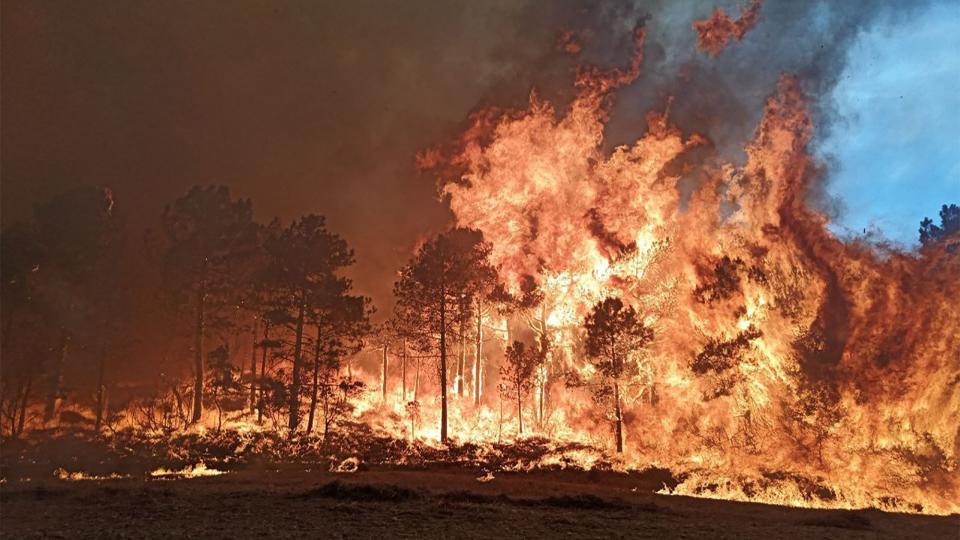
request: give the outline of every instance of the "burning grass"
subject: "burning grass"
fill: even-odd
[[[149,436],[129,429],[104,438],[83,431],[38,434],[26,440],[4,442],[2,469],[4,481],[22,481],[33,478],[55,478],[61,481],[202,478],[249,470],[283,470],[291,467],[345,474],[372,469],[408,471],[445,470],[472,470],[477,484],[495,483],[504,475],[524,475],[534,479],[555,472],[608,484],[640,484],[646,492],[720,499],[763,502],[819,508],[861,508],[845,494],[831,486],[825,478],[775,470],[743,471],[739,476],[726,477],[708,469],[676,470],[652,467],[641,470],[625,467],[615,456],[577,443],[563,444],[544,438],[531,437],[514,443],[496,444],[467,442],[442,445],[400,440],[365,428],[365,424],[347,425],[325,441],[321,437],[305,435],[286,437],[271,431],[228,431]],[[421,497],[416,491],[398,491],[389,486],[362,486],[332,482],[299,495],[354,500],[385,500]],[[449,502],[494,503],[564,507],[619,508],[620,502],[588,496],[508,500],[452,493],[446,496]],[[923,513],[926,509],[918,502],[865,494],[877,509]],[[595,454],[586,468],[580,465],[578,456],[588,450]],[[73,463],[69,471],[60,464]]]

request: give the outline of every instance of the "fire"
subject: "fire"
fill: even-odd
[[[641,77],[645,28],[634,30],[634,53],[626,67],[608,70],[585,66],[575,74],[573,100],[562,108],[532,91],[525,106],[516,110],[487,109],[475,113],[460,138],[417,155],[418,165],[437,174],[440,192],[459,226],[480,231],[491,245],[490,258],[509,293],[518,298],[532,282],[539,300],[512,311],[485,306],[472,322],[449,321],[446,356],[452,367],[446,387],[450,439],[468,448],[473,463],[488,463],[502,456],[502,443],[543,443],[549,452],[536,458],[521,457],[476,479],[492,482],[496,472],[562,468],[630,470],[668,467],[680,483],[660,493],[826,508],[874,508],[939,514],[960,513],[960,309],[960,250],[931,245],[918,255],[886,250],[859,240],[842,241],[828,231],[828,217],[806,203],[824,168],[807,151],[815,130],[799,78],[785,73],[771,91],[742,164],[726,163],[714,153],[715,142],[671,121],[672,97],[644,117],[646,132],[631,143],[605,151],[604,138],[614,93]],[[416,452],[448,449],[441,439],[441,402],[436,351],[414,353],[383,340],[376,370],[347,353],[333,369],[336,380],[364,382],[356,396],[343,390],[344,407],[331,406],[331,426],[342,420],[410,443],[397,465],[412,462]],[[289,424],[253,415],[253,396],[236,415],[213,409],[183,427],[172,420],[183,399],[175,386],[170,395],[117,421],[114,427],[161,439],[177,429],[199,436],[231,432],[247,444],[269,427],[328,457],[326,425],[297,439],[298,418]],[[605,370],[586,359],[584,321],[597,303],[612,297],[629,307],[653,334],[648,346],[627,355],[628,375],[616,381],[616,413],[597,405],[604,397],[590,391]],[[694,24],[701,48],[713,57],[756,25],[761,3],[755,0],[735,21],[718,9],[711,18]],[[528,396],[517,390],[515,402],[503,399],[500,374],[506,346],[516,341],[535,344],[541,354]],[[193,457],[182,470],[157,468],[151,478],[192,478],[226,474]],[[331,472],[358,472],[362,457],[352,455],[331,465]],[[573,56],[582,50],[577,35],[562,33],[557,47]],[[115,479],[59,469],[55,477],[68,481]],[[611,434],[622,427],[623,452],[614,452]]]
[[[709,19],[697,21],[692,25],[698,34],[698,45],[700,49],[715,57],[734,39],[738,41],[742,40],[746,33],[758,23],[761,4],[760,0],[754,0],[751,4],[742,11],[738,19],[732,20],[722,9],[717,8]]]
[[[743,166],[687,159],[691,150],[709,143],[704,137],[671,124],[667,107],[647,115],[647,133],[630,145],[601,151],[611,92],[640,76],[640,52],[627,70],[580,70],[577,97],[564,111],[533,93],[525,110],[481,112],[450,150],[431,149],[420,162],[435,169],[458,225],[480,230],[492,244],[492,258],[513,291],[532,276],[545,295],[539,312],[528,318],[552,343],[545,374],[534,395],[537,432],[560,440],[609,445],[604,422],[582,391],[562,385],[563,373],[591,374],[580,347],[579,327],[592,304],[607,296],[620,297],[638,309],[656,332],[651,349],[633,359],[640,368],[625,400],[626,466],[662,464],[685,475],[674,493],[808,506],[865,507],[944,513],[960,511],[960,481],[957,477],[960,415],[960,312],[950,306],[960,294],[960,256],[943,251],[919,256],[880,252],[860,242],[842,242],[825,229],[828,218],[806,204],[806,192],[821,170],[807,150],[814,129],[797,77],[784,75],[769,98]],[[450,417],[463,423],[450,431],[472,441],[501,438],[493,401],[478,413],[464,405]],[[719,11],[715,16],[737,40],[755,23],[760,2],[754,2],[735,23]],[[699,167],[705,180],[686,198],[679,183],[692,167]],[[731,37],[724,34],[719,46],[705,46],[714,55]],[[700,23],[701,45],[713,32]],[[518,327],[517,319],[497,326]]]
[[[205,463],[201,462],[193,466],[187,466],[180,470],[171,470],[161,467],[151,472],[150,476],[154,478],[192,478],[224,475],[226,471],[221,471],[216,469],[207,467]]]

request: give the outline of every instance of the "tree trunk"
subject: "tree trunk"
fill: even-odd
[[[447,442],[447,363],[446,340],[446,293],[445,288],[441,285],[440,296],[440,333],[439,340],[440,356],[441,400],[441,442]]]
[[[518,418],[518,434],[522,435],[523,431],[522,418],[522,399],[520,387],[521,382],[518,379],[516,388],[517,392],[517,396]]]
[[[69,335],[65,329],[61,329],[61,335],[58,355],[53,367],[50,378],[50,385],[45,406],[43,421],[46,423],[53,419],[60,396],[63,376],[63,367],[65,364],[70,339]]]
[[[482,383],[482,344],[483,340],[482,327],[482,305],[478,299],[477,304],[476,329],[475,336],[475,345],[473,382],[474,406],[480,406]]]
[[[218,435],[221,431],[222,425],[222,406],[219,399],[219,395],[215,398],[215,402],[217,409],[218,413],[217,420],[218,418],[217,429]]]
[[[387,378],[388,374],[387,370],[388,364],[388,349],[385,344],[382,349],[382,386],[381,390],[382,398],[382,402],[385,404],[387,400]]]
[[[203,385],[204,375],[203,348],[205,328],[205,283],[201,282],[200,288],[197,294],[197,298],[195,330],[195,352],[193,404],[192,423],[200,421],[202,415],[203,405]]]
[[[319,362],[321,346],[320,348],[321,329],[319,323],[317,326],[317,334],[313,362],[312,391],[310,408],[308,417],[307,432],[311,434],[314,424],[315,413],[318,401],[319,371],[320,362]]]
[[[19,417],[14,435],[14,439],[24,432],[26,412],[33,380],[33,375],[28,376],[28,377],[24,387],[19,406]]]
[[[499,397],[499,411],[498,432],[498,436],[497,443],[500,444],[502,440],[503,411],[503,394],[501,393]]]
[[[538,376],[540,389],[538,397],[538,405],[537,418],[540,425],[542,426],[544,419],[544,407],[546,388],[546,379],[545,362],[539,367],[540,375]]]
[[[289,419],[288,426],[291,436],[297,429],[300,422],[300,392],[302,364],[302,350],[303,334],[306,306],[306,298],[305,291],[301,290],[298,297],[299,301],[298,316],[296,322],[296,329],[292,377],[289,402]]]
[[[253,413],[255,409],[256,401],[257,359],[257,341],[258,319],[254,317],[251,337],[252,339],[251,349],[250,380],[249,407],[249,412]]]
[[[462,398],[464,394],[464,381],[465,369],[466,347],[466,341],[465,322],[461,322],[459,325],[460,332],[459,355],[457,365],[456,383],[458,396]]]
[[[421,358],[418,355],[416,365],[414,386],[413,393],[413,401],[416,402],[418,401],[418,396],[420,377]]]
[[[265,376],[268,351],[267,343],[269,339],[270,324],[264,320],[263,345],[261,348],[261,356],[260,375],[261,379]],[[258,424],[262,422],[264,391],[262,382],[256,385],[258,390],[257,409],[257,420]]]
[[[332,392],[332,388],[328,386],[323,398],[323,432],[322,436],[325,443],[328,437],[330,422],[331,424],[330,401]],[[326,370],[324,374],[324,383],[328,385],[330,384],[329,375],[329,370]]]
[[[539,379],[538,414],[538,421],[541,427],[545,421],[546,397],[548,385],[547,354],[548,342],[545,304],[541,303],[540,333],[540,343],[539,347],[541,365],[539,369],[540,373]]]
[[[171,390],[175,398],[177,406],[177,418],[182,422],[186,423],[186,417],[184,413],[183,406],[183,399],[179,390],[177,387],[176,383],[171,384]]]
[[[407,400],[407,358],[406,341],[404,340],[402,344],[401,363],[402,394],[402,399],[405,404]]]
[[[105,348],[101,347],[98,372],[98,379],[96,399],[96,409],[95,432],[100,433],[105,407],[105,394],[106,392],[104,379],[105,375],[106,353]]]
[[[622,414],[620,399],[619,384],[615,381],[614,381],[615,421],[615,427],[616,449],[617,453],[623,453]]]

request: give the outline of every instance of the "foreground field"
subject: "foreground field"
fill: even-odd
[[[339,473],[293,467],[281,469],[248,469],[218,476],[196,478],[92,480],[66,481],[53,479],[5,482],[0,490],[3,538],[416,538],[785,538],[875,538],[957,539],[960,535],[960,518],[894,514],[872,511],[824,511],[655,495],[657,479],[601,473],[562,471],[498,474],[480,481],[474,472],[454,467],[425,470],[378,469]]]

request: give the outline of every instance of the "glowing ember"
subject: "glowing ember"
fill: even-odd
[[[208,467],[202,462],[192,466],[187,466],[180,470],[172,470],[161,467],[151,472],[150,476],[156,478],[193,478],[215,476],[226,474],[226,472]]]
[[[115,480],[132,478],[128,475],[121,475],[117,473],[112,473],[108,475],[92,475],[79,471],[71,472],[67,471],[63,468],[59,468],[54,471],[54,475],[57,479],[67,481],[92,481]]]

